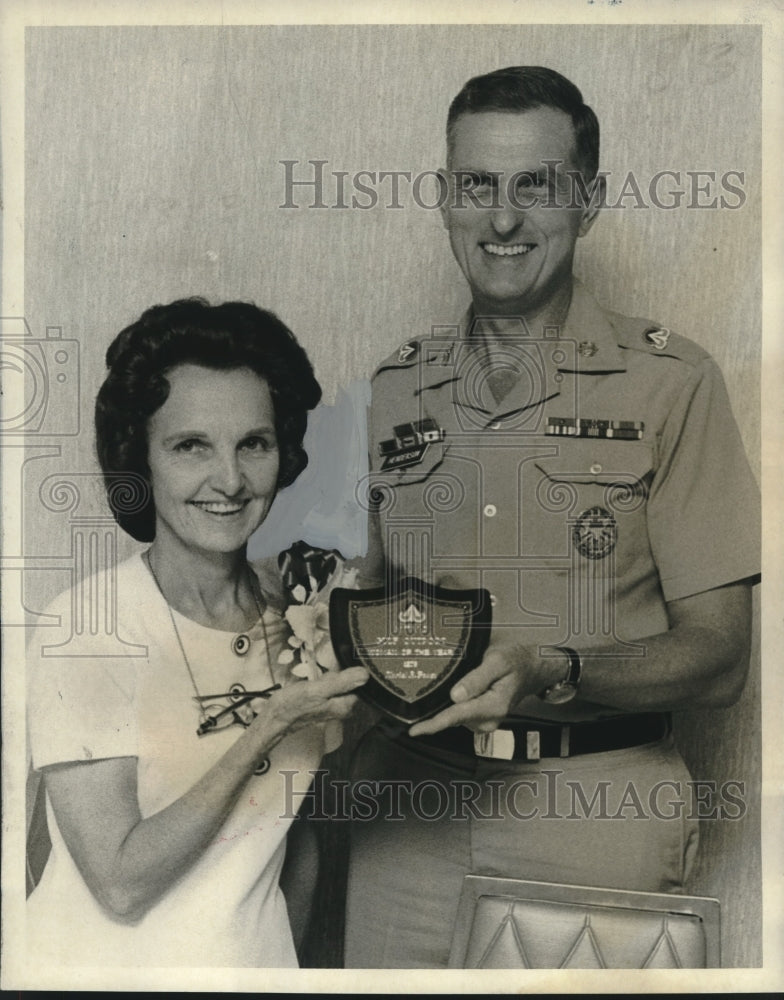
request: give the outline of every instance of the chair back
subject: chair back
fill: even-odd
[[[465,877],[454,930],[449,966],[453,968],[611,968],[720,968],[720,903],[712,898],[547,883],[474,875]]]

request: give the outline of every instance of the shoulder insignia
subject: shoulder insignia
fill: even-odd
[[[390,354],[378,365],[372,377],[372,382],[385,372],[401,374],[405,372],[413,373],[417,371],[422,358],[422,346],[419,341],[411,340],[404,343]]]
[[[654,327],[645,331],[644,336],[645,341],[659,351],[664,351],[666,348],[671,335],[671,330],[664,328],[658,328]]]
[[[408,342],[401,346],[399,349],[397,357],[398,363],[402,364],[409,360],[417,354],[418,350],[418,344],[415,342]]]
[[[617,313],[612,313],[611,318],[619,346],[626,349],[638,351],[654,356],[674,358],[691,365],[701,364],[709,354],[705,349],[695,342],[649,319],[626,317]]]

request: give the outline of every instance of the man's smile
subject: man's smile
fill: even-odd
[[[535,248],[536,244],[530,243],[520,243],[507,245],[489,242],[484,242],[479,244],[485,252],[495,256],[518,256],[526,254]]]

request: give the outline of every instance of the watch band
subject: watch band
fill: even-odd
[[[563,653],[569,658],[569,667],[566,675],[561,682],[576,687],[579,685],[582,671],[582,663],[579,653],[571,647],[557,646],[552,647]]]
[[[559,646],[552,646],[551,648],[566,655],[569,662],[568,670],[565,676],[539,693],[538,697],[543,700],[558,703],[570,700],[576,695],[582,672],[582,665],[579,653],[571,647]]]

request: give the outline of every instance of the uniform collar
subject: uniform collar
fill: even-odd
[[[622,352],[619,348],[615,331],[607,313],[598,303],[590,292],[578,280],[574,278],[573,292],[569,310],[560,334],[561,339],[574,341],[576,348],[576,365],[561,365],[562,370],[584,372],[625,371],[627,366]]]
[[[557,336],[561,340],[574,342],[575,352],[567,352],[567,360],[557,366],[560,370],[584,372],[625,371],[627,367],[622,352],[619,348],[615,331],[607,313],[578,278],[574,278],[572,296],[566,319]],[[461,319],[457,336],[461,340],[467,340],[474,324],[483,322],[481,317],[477,319],[471,305]],[[526,328],[520,324],[521,333]]]
[[[478,405],[470,385],[475,368],[469,363],[468,344],[472,327],[483,320],[469,307],[458,326],[447,328],[443,335],[423,341],[424,361],[420,369],[420,391],[445,389],[456,403],[496,416],[540,404],[546,399],[560,394],[561,372],[592,373],[626,370],[626,365],[608,315],[583,285],[575,278],[572,298],[566,319],[557,337],[547,340],[531,337],[543,364],[545,379],[536,399],[531,398],[530,384],[514,388],[497,408],[488,410]],[[564,344],[563,358],[553,361],[548,345],[559,340]],[[519,336],[528,336],[525,326],[521,323]]]

